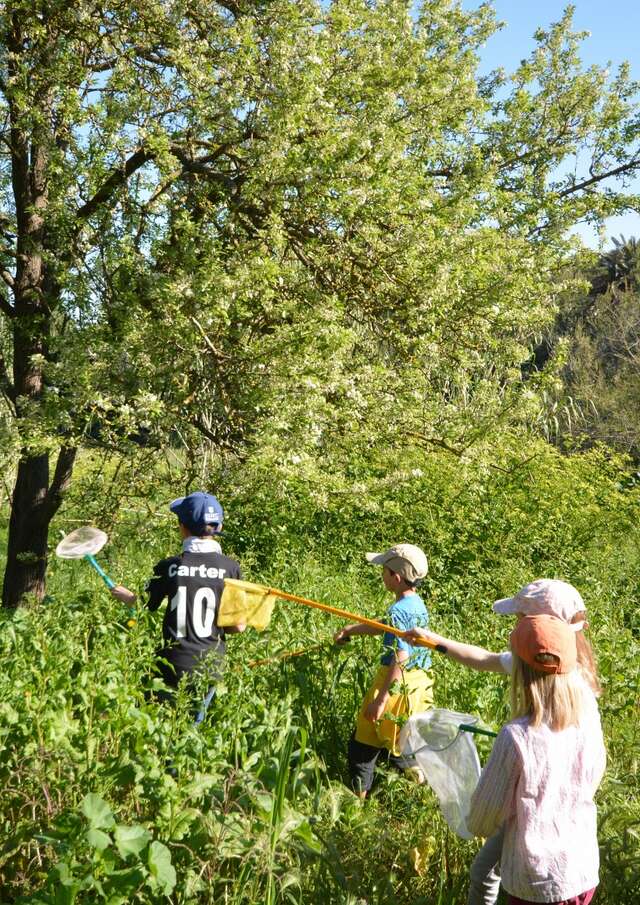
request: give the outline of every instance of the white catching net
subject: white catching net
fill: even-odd
[[[465,819],[470,807],[470,801],[480,776],[480,763],[472,734],[460,730],[460,724],[475,725],[479,719],[473,715],[442,709],[434,709],[411,717],[402,728],[399,741],[403,756],[413,756],[439,801],[442,813],[449,827],[462,838],[469,839],[473,837],[466,826]]]
[[[58,544],[56,548],[56,555],[61,558],[70,559],[82,558],[86,555],[94,555],[101,550],[108,540],[108,536],[102,531],[96,528],[89,526],[83,526],[73,531],[64,537]]]

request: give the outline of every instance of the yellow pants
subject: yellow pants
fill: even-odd
[[[376,747],[389,749],[395,756],[400,754],[397,745],[403,719],[398,723],[393,720],[384,718],[374,723],[365,718],[364,714],[367,706],[377,694],[387,678],[389,666],[380,666],[365,696],[358,715],[355,736],[356,741]],[[389,695],[384,711],[396,717],[407,718],[412,715],[430,709],[433,705],[433,679],[430,673],[419,668],[404,670],[400,682],[401,689],[396,693]]]

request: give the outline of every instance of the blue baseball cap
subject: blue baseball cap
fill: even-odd
[[[207,526],[216,526],[220,532],[224,516],[223,508],[215,496],[202,492],[195,492],[187,496],[175,499],[170,503],[169,508],[188,529],[195,535],[203,533]]]

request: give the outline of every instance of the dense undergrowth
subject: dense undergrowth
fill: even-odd
[[[363,638],[340,651],[330,643],[337,621],[293,604],[279,603],[269,629],[261,635],[250,631],[229,641],[226,673],[203,726],[195,729],[188,694],[180,694],[174,709],[151,700],[153,650],[159,634],[158,615],[141,612],[134,627],[126,627],[126,614],[83,563],[51,562],[49,600],[0,615],[0,784],[0,883],[2,903],[49,903],[318,903],[408,905],[464,902],[467,870],[478,843],[461,841],[447,831],[431,793],[390,772],[381,772],[375,794],[363,807],[345,788],[345,747],[361,696],[377,659],[377,641]],[[435,630],[498,650],[506,648],[511,621],[492,616],[489,604],[535,576],[561,577],[576,584],[586,601],[604,688],[601,707],[610,764],[598,797],[602,863],[600,905],[632,903],[640,896],[640,789],[638,755],[640,620],[638,614],[640,493],[620,462],[601,451],[565,458],[538,442],[491,459],[493,465],[409,454],[392,470],[382,465],[320,502],[316,484],[276,471],[272,462],[216,488],[228,509],[224,550],[240,557],[248,577],[368,614],[382,614],[386,605],[377,570],[366,567],[362,554],[401,539],[420,543],[430,555],[431,572],[423,590]],[[65,530],[83,520],[107,526],[112,538],[100,559],[118,581],[140,588],[154,562],[179,546],[174,526],[161,510],[175,489],[156,474],[154,486],[134,482],[116,507],[108,508],[89,470],[61,515],[56,529]],[[497,728],[508,716],[505,678],[471,672],[440,658],[434,661],[437,705],[476,713]],[[310,648],[300,656],[278,659],[281,653]],[[490,743],[479,742],[483,760]]]

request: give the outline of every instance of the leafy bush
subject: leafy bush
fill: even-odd
[[[0,678],[0,817],[4,839],[0,853],[0,883],[6,903],[247,903],[454,903],[463,900],[469,863],[478,846],[450,835],[428,790],[382,771],[375,795],[362,807],[345,787],[345,748],[359,702],[377,658],[377,641],[360,638],[343,650],[330,644],[337,623],[316,611],[280,602],[268,631],[231,638],[226,671],[202,728],[194,728],[190,695],[182,689],[173,707],[154,701],[152,667],[159,615],[141,611],[133,628],[126,628],[126,609],[111,598],[85,564],[66,561],[52,563],[49,602],[1,614],[0,648],[5,666]],[[362,553],[402,539],[420,543],[430,555],[431,571],[425,589],[434,629],[499,651],[507,646],[510,621],[490,615],[490,603],[533,577],[554,576],[571,580],[585,596],[604,687],[601,707],[609,756],[607,776],[598,797],[602,859],[600,903],[632,902],[640,892],[637,706],[640,674],[636,596],[640,567],[635,529],[640,508],[637,488],[626,476],[626,463],[598,450],[565,458],[543,443],[514,444],[510,450],[466,461],[407,450],[399,463],[355,463],[353,480],[326,478],[336,492],[320,498],[318,482],[285,464],[250,462],[217,487],[228,511],[226,551],[239,555],[250,577],[367,614],[381,614],[387,604],[377,570],[365,566]],[[100,558],[118,580],[140,587],[154,561],[179,546],[169,518],[153,516],[172,494],[157,472],[155,484],[144,477],[145,504],[135,497],[141,486],[132,484],[115,511],[111,541]],[[496,727],[507,717],[505,679],[473,672],[439,657],[434,660],[436,704],[474,712]],[[81,498],[61,518],[81,519]],[[295,658],[280,654],[309,649]],[[483,759],[490,743],[479,741]]]

